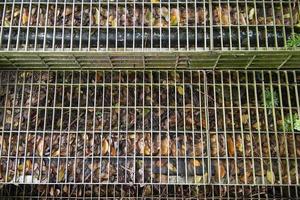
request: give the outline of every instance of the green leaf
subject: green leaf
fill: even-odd
[[[295,116],[294,119],[294,130],[300,131],[300,120],[297,114],[293,115]]]
[[[271,108],[276,107],[279,105],[279,101],[278,94],[276,91],[272,90],[271,90],[268,88],[267,87],[265,91],[264,106],[269,109],[268,112],[268,114],[271,114],[272,112]]]
[[[286,116],[285,117],[283,124],[283,130],[287,132],[290,132],[294,130],[292,129],[299,131],[300,131],[300,119],[298,115],[298,114],[294,113],[296,114],[291,115],[289,114]]]
[[[286,46],[289,47],[300,47],[300,34],[292,34],[287,41],[287,42]]]

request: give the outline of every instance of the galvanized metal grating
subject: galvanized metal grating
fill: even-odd
[[[87,71],[82,70],[14,71],[0,71],[0,120],[1,124],[0,179],[2,197],[47,197],[51,198],[64,197],[106,197],[115,198],[122,197],[185,198],[244,197],[261,198],[292,197],[299,198],[300,142],[300,71],[242,71],[162,70],[109,70]]]
[[[168,69],[172,70],[177,69],[193,69],[209,69],[213,70],[218,69],[275,69],[298,69],[300,61],[300,51],[286,52],[282,51],[272,52],[273,53],[259,51],[255,52],[244,52],[233,51],[229,52],[204,52],[168,53],[141,52],[129,53],[121,53],[117,52],[113,53],[84,53],[80,52],[70,53],[61,52],[49,53],[50,52],[29,53],[21,52],[23,53],[9,52],[1,53],[0,58],[0,68],[9,70],[13,69],[34,70],[32,69],[45,70],[56,70],[67,69],[72,70],[77,69],[81,70],[116,69],[161,69]]]
[[[167,1],[159,0],[154,2],[149,0],[124,0],[108,1],[90,0],[82,1],[60,0],[41,1],[33,0],[25,0],[19,1],[5,0],[0,3],[0,50],[6,51],[107,51],[127,52],[152,51],[184,51],[239,50],[287,50],[288,39],[295,37],[294,33],[300,33],[300,11],[299,0],[271,0],[263,1],[215,0],[211,1],[199,0],[171,0]]]

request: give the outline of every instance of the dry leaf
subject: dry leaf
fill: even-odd
[[[171,172],[176,172],[177,171],[176,166],[171,163],[168,163],[168,170]]]
[[[219,177],[221,180],[224,176],[225,178],[226,172],[225,168],[223,164],[224,163],[220,163],[218,170],[217,168],[216,168],[218,171],[216,173]]]
[[[161,180],[161,183],[168,183],[168,176],[166,175],[161,174],[161,178],[160,176]],[[159,176],[158,175],[158,177],[159,177]]]
[[[65,16],[68,16],[72,14],[72,12],[73,12],[71,7],[66,7],[65,12]]]
[[[101,154],[102,156],[106,154],[108,151],[109,145],[107,140],[105,139],[103,139],[102,142]]]
[[[23,164],[19,164],[18,166],[18,170],[21,171],[23,171]]]
[[[26,171],[31,171],[32,167],[32,163],[31,160],[26,160],[25,164],[26,163],[25,167],[26,165]]]
[[[243,124],[247,124],[248,123],[249,115],[247,114],[243,114],[242,117],[242,122]]]
[[[27,8],[24,8],[22,18],[22,24],[25,25],[27,24],[29,16],[29,13]]]
[[[179,10],[175,8],[173,8],[172,10],[171,8],[170,19],[170,25],[172,26],[176,26],[180,20],[179,19]]]
[[[234,143],[232,137],[228,136],[227,139],[227,143],[228,153],[230,157],[233,157],[234,155],[235,150],[234,149]]]
[[[185,94],[184,93],[184,88],[182,86],[178,86],[177,89],[178,93],[181,95]]]
[[[267,175],[266,173],[267,179],[267,181],[272,184],[276,183],[275,182],[275,176],[273,171],[269,170],[267,170]]]
[[[151,154],[151,150],[149,146],[146,145],[144,148],[144,155],[149,156]]]
[[[57,150],[53,152],[52,155],[54,157],[58,156],[60,154],[59,150]]]
[[[201,183],[202,181],[202,176],[195,176],[195,183]]]
[[[68,193],[68,186],[66,185],[64,185],[63,190],[64,193]]]
[[[97,7],[95,10],[95,16],[94,14],[96,24],[99,25],[100,25],[100,18],[99,20],[100,16],[100,13]],[[98,73],[97,74],[98,76]]]
[[[111,145],[110,152],[111,157],[112,156],[116,156],[117,154],[116,149],[112,146]]]
[[[243,152],[243,146],[242,139],[240,135],[238,135],[236,139],[236,147],[239,152]]]
[[[151,3],[159,3],[161,1],[159,0],[151,0]]]
[[[143,190],[143,194],[144,196],[148,196],[152,194],[152,190],[150,185],[146,185]]]
[[[191,165],[194,167],[200,167],[201,165],[201,161],[200,161],[196,159],[194,160],[190,160]]]
[[[258,129],[262,128],[260,126],[260,124],[261,123],[257,122],[253,124],[252,127],[258,130]]]
[[[58,177],[58,182],[60,182],[64,180],[65,172],[63,165],[59,170]]]
[[[41,138],[38,143],[37,148],[38,155],[41,157],[42,155],[43,157],[44,145],[44,140]]]
[[[169,143],[169,141],[167,137],[165,137],[161,142],[161,146],[160,151],[161,149],[161,155],[164,156],[168,155]]]
[[[255,9],[253,8],[252,7],[249,11],[249,15],[248,16],[249,20],[253,20],[255,13]]]
[[[142,156],[144,152],[144,150],[145,144],[143,138],[142,138],[138,141],[137,146],[138,151]]]

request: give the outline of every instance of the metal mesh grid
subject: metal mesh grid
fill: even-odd
[[[0,169],[1,195],[21,197],[35,196],[62,197],[164,197],[199,198],[228,197],[299,197],[300,143],[300,107],[299,103],[300,71],[245,71],[151,70],[57,71],[20,71],[0,71],[0,108],[1,134]]]
[[[0,3],[0,33],[1,37],[0,48],[4,51],[87,51],[116,51],[120,52],[137,51],[197,51],[220,50],[271,50],[286,49],[287,40],[295,34],[300,32],[299,21],[300,8],[298,0],[247,1],[227,0],[200,1],[176,0],[163,1],[137,0],[132,1],[128,0],[105,1],[91,0],[82,1],[56,0],[45,1],[29,0],[17,1],[5,0]]]
[[[258,69],[298,69],[300,61],[300,51],[286,52],[271,52],[273,53],[259,51],[255,52],[241,52],[234,51],[230,52],[216,52],[198,53],[194,52],[180,53],[153,53],[149,52],[121,53],[120,52],[104,54],[106,53],[48,53],[12,53],[8,52],[0,54],[0,69],[26,69],[30,70],[35,69],[45,70],[52,69],[79,69],[87,69],[91,70],[104,69],[168,69],[172,70],[177,69]]]

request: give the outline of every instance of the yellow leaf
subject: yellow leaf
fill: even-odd
[[[25,25],[27,24],[29,16],[28,10],[26,7],[23,11],[22,20],[22,24]]]
[[[176,26],[178,24],[179,20],[179,10],[175,8],[174,7],[171,11],[170,18],[170,25],[172,26]]]
[[[268,170],[267,173],[267,181],[272,184],[276,183],[275,182],[275,176],[273,171]]]
[[[149,146],[145,146],[144,151],[144,155],[149,156],[151,154],[151,150]]]
[[[159,0],[151,0],[151,3],[159,3],[161,1]]]
[[[18,166],[18,170],[21,171],[23,171],[23,166],[24,168],[23,164],[19,164]]]
[[[178,86],[177,89],[178,93],[181,95],[185,94],[184,93],[184,88],[182,86]]]
[[[161,141],[161,155],[164,156],[168,155],[169,143],[169,141],[167,137]]]
[[[31,160],[26,160],[25,164],[26,168],[27,171],[28,169],[28,171],[32,169],[32,164]]]
[[[65,173],[64,168],[65,167],[61,167],[58,174],[58,182],[60,182],[64,180]]]

